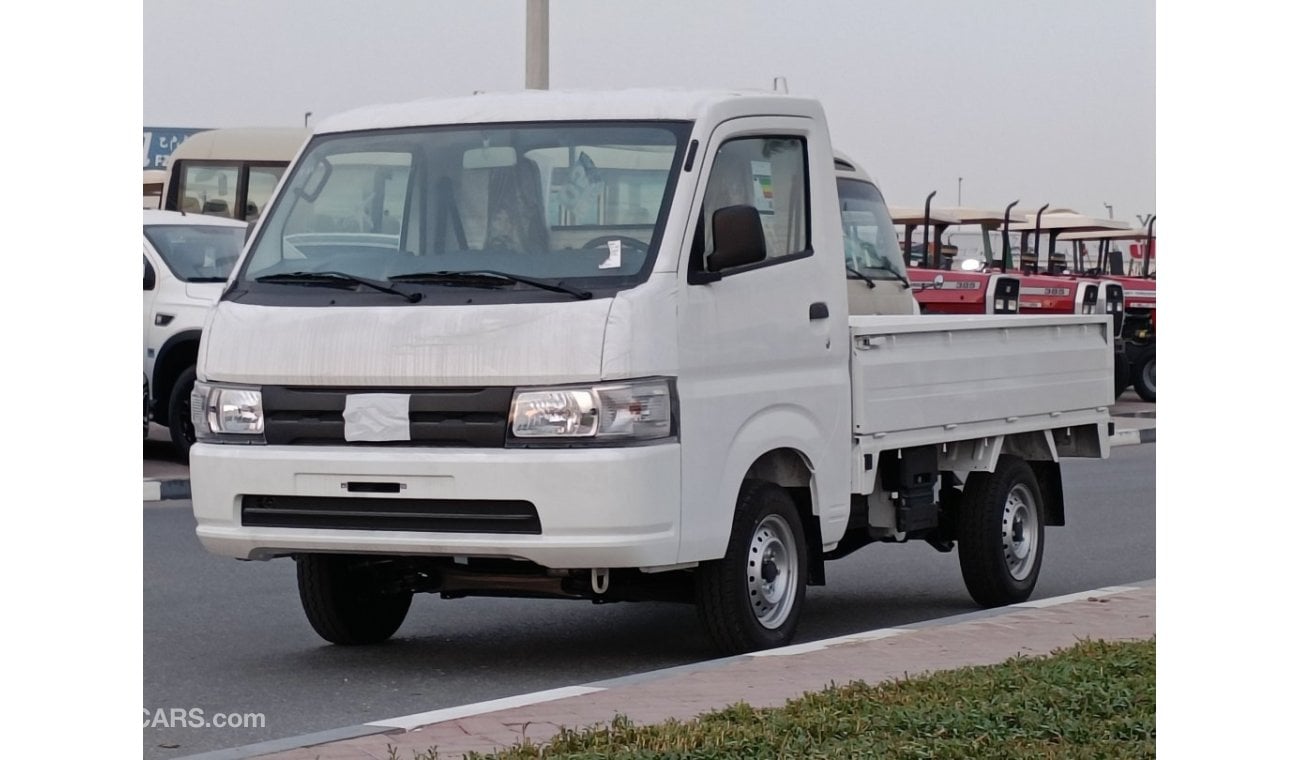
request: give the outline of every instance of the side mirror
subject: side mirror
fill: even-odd
[[[145,291],[154,289],[156,282],[156,274],[153,267],[147,259],[144,260],[143,287]]]
[[[712,220],[715,251],[707,257],[707,271],[714,272],[763,261],[766,257],[766,241],[758,210],[752,206],[738,205],[721,208],[715,211]]]

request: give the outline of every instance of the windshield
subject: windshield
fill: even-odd
[[[422,290],[436,302],[440,292],[463,298],[468,287],[497,291],[475,295],[476,301],[557,298],[561,295],[506,279],[418,277],[425,274],[488,271],[599,292],[631,286],[649,275],[690,124],[673,122],[555,122],[406,129],[315,137],[295,167],[259,231],[238,283],[251,294],[284,292],[286,285],[280,274],[327,271],[384,282],[396,278],[406,290]]]
[[[903,260],[895,233],[893,223],[879,190],[867,181],[837,178],[846,265],[862,272],[871,270],[900,273],[904,270]]]
[[[145,225],[143,229],[146,238],[162,258],[167,266],[176,277],[187,282],[224,281],[228,278],[241,251],[245,236],[245,226],[198,225]]]

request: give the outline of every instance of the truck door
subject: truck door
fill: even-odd
[[[824,132],[819,134],[813,120],[790,117],[757,117],[726,121],[716,129],[704,151],[684,248],[679,333],[679,386],[683,472],[682,561],[718,557],[725,549],[738,489],[747,470],[761,455],[779,449],[793,450],[814,472],[824,507],[847,514],[850,412],[848,382],[847,311],[839,218],[834,199],[809,198],[810,188],[825,188],[834,193],[833,161]],[[756,208],[764,242],[761,260],[719,270],[709,262],[716,247],[714,212],[736,205]],[[718,235],[730,235],[725,223],[717,228]]]

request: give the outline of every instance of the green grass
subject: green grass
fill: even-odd
[[[972,667],[870,686],[857,682],[803,695],[780,708],[756,709],[741,703],[688,721],[639,726],[619,715],[610,724],[560,732],[545,748],[529,743],[492,755],[469,755],[479,760],[636,759],[703,760],[713,758],[924,758],[928,759],[1007,758],[1150,758],[1155,756],[1155,641],[1115,643],[1088,641],[1041,658],[1014,658],[996,666]],[[414,760],[435,760],[436,749],[415,756]]]

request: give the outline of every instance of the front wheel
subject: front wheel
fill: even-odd
[[[994,472],[974,472],[968,476],[958,518],[958,551],[963,580],[973,599],[983,607],[995,607],[1025,601],[1033,591],[1041,568],[1044,536],[1043,502],[1040,490],[1032,469],[1021,459],[1008,455],[1002,456]]]
[[[339,555],[304,555],[297,560],[297,576],[300,599],[305,613],[314,630],[324,639],[334,644],[345,645],[375,644],[389,639],[405,620],[412,598],[412,591],[386,588],[382,563],[368,562],[362,558]]]
[[[807,551],[802,523],[794,503],[783,488],[764,481],[746,480],[742,485],[726,554],[721,559],[702,563],[696,572],[697,608],[703,623],[718,650],[724,654],[736,654],[786,645],[792,640],[805,593],[807,572]]]
[[[177,378],[168,400],[168,420],[170,436],[174,447],[182,459],[188,460],[189,451],[195,440],[195,432],[191,417],[190,399],[196,379],[195,367],[188,367]]]

